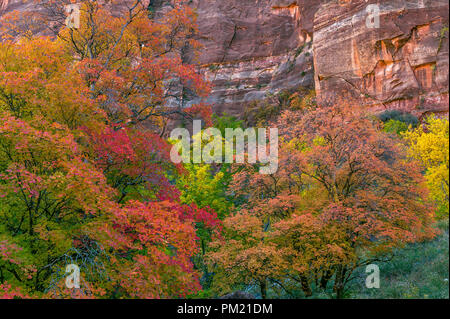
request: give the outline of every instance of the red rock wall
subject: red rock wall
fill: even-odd
[[[227,112],[228,114],[241,115],[247,106],[254,101],[263,100],[285,89],[293,89],[299,86],[314,87],[313,73],[312,43],[310,35],[301,27],[302,8],[294,1],[242,0],[194,0],[192,6],[197,10],[200,33],[198,38],[204,46],[198,60],[207,78],[213,83],[214,89],[209,100],[215,107],[216,112]]]
[[[344,95],[350,95],[376,110],[391,109],[405,109],[420,116],[429,112],[448,113],[448,59],[449,55],[448,34],[448,0],[252,0],[190,0],[190,5],[197,11],[200,33],[198,38],[204,47],[198,57],[188,53],[185,58],[200,65],[200,69],[213,84],[214,89],[209,100],[217,111],[241,116],[251,102],[264,99],[285,89],[294,89],[299,86],[315,87],[320,101],[328,101]],[[0,0],[0,12],[4,13],[16,9],[24,11],[32,9],[30,1],[10,0]],[[380,4],[380,28],[368,28],[366,21],[368,16],[367,7],[372,4]],[[161,10],[169,0],[152,0],[153,5]]]
[[[351,92],[355,97],[379,110],[386,109],[403,109],[419,115],[429,112],[448,112],[448,70],[449,64],[448,27],[448,1],[433,0],[429,1],[424,0],[406,1],[395,0],[383,1],[330,1],[322,5],[315,14],[314,23],[314,39],[313,44],[315,72],[315,87],[321,99],[332,98],[342,92]],[[379,28],[369,28],[366,22],[368,15],[366,11],[368,4],[379,3],[380,11]]]

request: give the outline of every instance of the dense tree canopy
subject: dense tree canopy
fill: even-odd
[[[448,217],[449,209],[449,120],[436,118],[432,116],[428,118],[424,126],[420,127],[413,131],[406,132],[404,136],[410,147],[410,155],[418,160],[426,171],[426,177],[429,188],[434,201],[438,204],[440,208],[439,212],[441,217]]]
[[[334,291],[342,298],[345,287],[355,269],[387,257],[394,247],[402,247],[405,243],[420,241],[434,236],[435,232],[431,226],[434,213],[432,207],[425,204],[426,194],[422,175],[416,163],[407,160],[405,148],[395,139],[379,130],[377,123],[355,106],[334,105],[330,107],[309,108],[302,112],[286,111],[279,119],[278,126],[281,130],[283,141],[280,151],[280,169],[274,175],[260,175],[254,166],[241,167],[234,177],[232,188],[237,196],[244,198],[239,212],[224,221],[227,239],[213,243],[215,250],[210,255],[212,265],[218,265],[223,275],[220,284],[257,283],[264,298],[269,283],[289,293],[293,288],[292,284],[300,286],[306,296],[310,296],[312,283],[325,288],[334,275]]]
[[[16,288],[33,296],[74,296],[73,292],[67,292],[63,284],[64,277],[56,269],[72,261],[81,262],[84,286],[75,296],[162,298],[180,297],[196,293],[200,288],[199,275],[190,259],[199,253],[199,241],[195,230],[198,225],[211,229],[217,226],[217,216],[214,211],[183,204],[172,180],[184,172],[184,168],[171,164],[169,156],[170,145],[161,137],[170,114],[193,116],[197,113],[208,116],[207,107],[200,105],[187,109],[179,102],[179,107],[165,108],[171,99],[179,101],[184,95],[177,95],[175,88],[180,88],[200,97],[208,93],[209,88],[192,66],[181,62],[179,52],[186,44],[195,45],[188,37],[195,31],[195,18],[190,9],[180,4],[176,5],[159,20],[154,19],[142,0],[118,8],[123,14],[111,15],[109,8],[96,1],[81,1],[81,28],[58,28],[57,37],[34,36],[17,28],[17,40],[4,40],[0,45],[0,197],[1,240],[0,281],[4,296],[15,296]],[[35,20],[48,22],[64,9],[65,1],[41,2],[43,8]],[[10,19],[11,25],[19,20]]]
[[[80,1],[80,27],[65,27],[67,0],[35,1],[39,9],[24,16],[14,13],[2,18],[0,49],[0,298],[160,298],[217,297],[239,289],[250,289],[263,298],[275,296],[311,297],[315,290],[333,289],[335,297],[344,297],[349,282],[360,267],[389,260],[398,248],[433,238],[437,232],[433,225],[437,205],[441,217],[448,217],[448,120],[431,118],[415,129],[397,121],[382,123],[366,109],[346,102],[318,107],[313,92],[280,93],[279,106],[254,116],[256,122],[279,127],[280,136],[278,172],[268,175],[260,174],[259,164],[173,164],[170,155],[173,141],[167,140],[168,130],[177,124],[200,118],[207,127],[214,124],[223,135],[226,128],[241,128],[244,123],[226,115],[213,117],[211,109],[204,101],[212,88],[195,66],[186,62],[186,51],[194,52],[201,48],[195,39],[197,14],[183,1],[176,0],[159,12],[154,11],[149,1]],[[65,269],[70,264],[79,265],[81,273],[81,287],[67,288]]]

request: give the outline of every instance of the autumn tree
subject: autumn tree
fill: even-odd
[[[157,18],[144,1],[109,2],[81,0],[81,23],[78,29],[63,28],[66,1],[35,1],[41,9],[28,21],[51,27],[50,36],[32,35],[32,29],[9,28],[16,38],[4,40],[0,45],[0,193],[2,199],[0,207],[2,251],[0,279],[6,292],[12,291],[6,283],[22,288],[33,296],[47,296],[74,297],[71,293],[61,292],[64,277],[56,271],[70,261],[82,260],[85,274],[92,268],[99,271],[84,277],[91,297],[159,298],[180,297],[196,293],[200,289],[198,272],[194,269],[191,259],[199,250],[197,231],[199,223],[210,230],[218,227],[215,211],[200,208],[194,204],[185,205],[180,199],[173,180],[185,170],[170,163],[168,153],[170,146],[161,136],[171,115],[210,117],[210,110],[202,104],[187,107],[186,98],[205,96],[210,89],[192,65],[184,62],[181,52],[187,45],[195,47],[189,36],[195,31],[195,17],[191,10],[178,1]],[[13,14],[8,26],[24,20]]]
[[[103,174],[92,165],[84,160],[80,148],[76,143],[68,129],[56,123],[51,124],[39,117],[28,123],[4,112],[0,118],[1,127],[0,132],[0,184],[2,237],[11,244],[9,253],[15,252],[11,248],[17,246],[22,255],[21,259],[14,258],[15,263],[9,258],[5,264],[1,264],[3,276],[10,284],[14,282],[34,292],[43,292],[46,287],[46,281],[51,274],[47,265],[71,247],[75,238],[88,231],[89,225],[94,216],[102,215],[104,202],[115,192],[107,184]],[[22,260],[21,264],[17,264],[17,260]],[[33,272],[23,271],[27,268]]]
[[[89,88],[85,86],[83,78],[78,70],[71,66],[72,58],[66,53],[62,44],[54,41],[47,37],[24,38],[17,41],[4,41],[0,43],[0,110],[9,112],[17,118],[28,119],[37,116],[41,116],[52,122],[56,122],[68,126],[71,130],[83,127],[97,127],[99,123],[105,122],[105,114],[90,97]]]
[[[224,222],[224,238],[212,242],[210,246],[211,250],[207,256],[207,260],[212,270],[215,274],[213,281],[213,291],[220,294],[229,293],[237,289],[242,289],[248,286],[256,286],[264,300],[267,296],[268,282],[269,278],[275,278],[279,272],[279,265],[281,261],[278,252],[274,243],[267,241],[268,233],[265,231],[264,224],[258,217],[246,215],[245,213],[237,213],[226,218]]]
[[[198,288],[198,274],[194,273],[191,258],[199,250],[195,234],[195,223],[202,220],[210,227],[216,227],[206,223],[210,213],[167,200],[148,203],[129,201],[124,206],[117,203],[117,191],[107,184],[106,176],[83,155],[67,128],[54,124],[49,126],[43,119],[30,124],[10,116],[1,118],[0,141],[1,148],[0,155],[1,181],[0,185],[2,232],[2,256],[0,264],[2,282],[14,283],[34,292],[45,292],[52,273],[52,265],[74,247],[81,251],[95,242],[100,243],[109,260],[104,270],[109,279],[103,288],[112,296],[151,298],[177,296],[194,293]],[[90,238],[87,242],[81,238]]]
[[[223,271],[230,271],[235,267],[242,276],[250,276],[254,272],[255,261],[241,256],[257,255],[262,261],[256,267],[274,287],[291,293],[297,286],[309,297],[312,292],[312,286],[326,288],[330,281],[334,281],[334,290],[338,298],[343,297],[347,283],[351,280],[355,269],[376,262],[381,262],[390,256],[394,248],[433,237],[435,232],[431,225],[433,218],[433,209],[425,204],[426,192],[420,170],[415,162],[408,160],[403,146],[395,139],[379,130],[377,122],[357,107],[343,104],[320,108],[311,107],[301,111],[286,111],[277,122],[283,141],[280,151],[279,171],[272,175],[260,175],[254,166],[247,166],[234,176],[233,192],[242,199],[241,211],[224,222],[227,227],[228,241],[234,241],[233,246],[217,242],[213,244],[216,250],[211,256],[211,262],[221,264]],[[241,232],[242,228],[258,230],[261,235],[257,240],[247,233]],[[265,258],[270,251],[277,251],[277,257]],[[235,276],[226,276],[222,278],[232,284]]]
[[[102,107],[108,114],[111,121],[116,124],[133,125],[143,122],[164,127],[168,116],[176,114],[188,116],[190,110],[201,113],[201,108],[195,106],[190,109],[186,107],[188,100],[197,97],[206,97],[209,92],[209,86],[196,71],[194,66],[184,62],[183,53],[186,48],[198,48],[198,43],[194,41],[192,36],[196,31],[195,16],[191,9],[180,1],[173,1],[172,6],[161,15],[155,16],[149,7],[149,2],[140,0],[132,1],[110,1],[106,2],[86,0],[81,2],[80,28],[63,28],[57,33],[60,40],[64,42],[67,50],[80,61],[79,69],[84,75],[86,83],[90,88],[95,99],[99,100]],[[63,21],[65,6],[64,0],[49,4],[41,3],[47,9],[42,15],[46,22],[53,21],[56,26]],[[171,103],[171,108],[166,107]]]
[[[426,171],[426,179],[433,200],[439,208],[441,217],[448,217],[449,209],[449,121],[446,119],[442,119],[431,116],[425,121],[423,126],[419,127],[413,131],[407,132],[403,135],[409,146],[409,154],[420,162],[422,166]]]

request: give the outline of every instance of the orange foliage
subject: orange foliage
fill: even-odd
[[[409,243],[433,238],[437,231],[432,227],[433,209],[425,204],[426,194],[421,173],[417,163],[408,161],[405,150],[396,140],[379,130],[376,123],[360,108],[343,104],[294,112],[286,110],[277,124],[280,130],[282,143],[280,148],[279,171],[272,175],[259,175],[257,167],[249,165],[237,169],[232,188],[236,196],[242,203],[239,213],[224,220],[227,238],[224,242],[218,241],[211,245],[216,250],[209,255],[211,265],[217,265],[225,276],[221,276],[222,286],[232,286],[238,283],[257,284],[264,298],[268,283],[289,292],[293,282],[300,286],[307,297],[312,294],[311,284],[325,288],[333,276],[335,291],[340,298],[355,268],[386,259],[393,249]]]

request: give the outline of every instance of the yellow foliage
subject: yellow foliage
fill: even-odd
[[[440,209],[439,213],[440,217],[448,216],[449,212],[449,121],[446,119],[441,119],[434,117],[428,117],[426,128],[420,127],[413,131],[408,131],[403,134],[409,145],[409,150],[410,156],[420,162],[426,170],[426,178],[432,199],[439,205]]]

